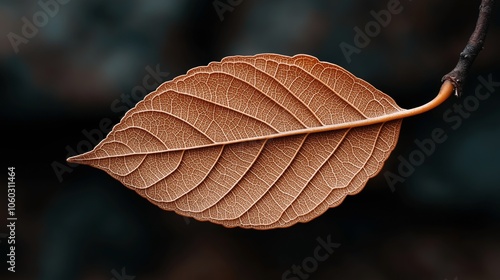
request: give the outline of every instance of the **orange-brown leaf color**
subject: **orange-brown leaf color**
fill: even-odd
[[[103,170],[159,207],[201,220],[205,220],[231,227],[266,229],[290,226],[298,222],[307,222],[331,208],[340,204],[346,196],[360,192],[369,178],[377,174],[397,142],[402,118],[428,110],[443,101],[447,96],[412,110],[401,109],[391,98],[339,66],[320,61],[308,55],[285,56],[274,54],[263,54],[254,56],[235,56],[192,69],[186,74],[163,84],[127,113],[103,141],[89,152],[67,160],[89,165]]]

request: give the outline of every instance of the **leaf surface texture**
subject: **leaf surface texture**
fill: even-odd
[[[401,122],[400,118],[383,120],[385,116],[403,111],[391,98],[339,66],[306,55],[286,56],[274,54],[262,54],[253,56],[235,56],[192,69],[186,74],[164,83],[128,112],[103,141],[90,152],[68,159],[71,161],[89,165],[103,170],[159,207],[187,216],[232,227],[266,229],[290,226],[298,222],[307,222],[331,208],[340,204],[347,195],[359,193],[369,178],[377,174],[397,142]]]

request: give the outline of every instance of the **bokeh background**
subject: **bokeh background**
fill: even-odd
[[[3,167],[16,166],[16,274],[8,272],[6,262],[2,261],[0,279],[82,280],[99,279],[282,279],[285,272],[312,256],[320,238],[342,244],[324,261],[320,261],[313,271],[304,276],[290,274],[287,279],[433,279],[500,279],[500,110],[500,87],[495,87],[487,100],[481,101],[467,114],[451,113],[462,122],[455,130],[443,114],[475,94],[479,76],[500,82],[500,16],[496,6],[484,49],[474,63],[462,99],[452,98],[433,111],[404,120],[398,145],[378,176],[369,181],[362,192],[309,223],[270,231],[231,229],[182,217],[159,209],[99,170],[84,166],[67,167],[65,160],[70,150],[88,150],[100,136],[97,131],[103,118],[117,124],[124,112],[115,108],[117,104],[129,108],[142,98],[136,89],[142,85],[148,68],[168,72],[161,79],[169,80],[193,67],[207,64],[229,55],[271,52],[290,55],[306,53],[341,66],[393,97],[402,108],[410,108],[423,104],[433,98],[439,89],[441,77],[453,68],[475,24],[480,1],[353,1],[243,0],[239,1],[151,0],[65,0],[57,3],[57,10],[45,19],[40,14],[43,9],[38,1],[1,1],[0,8],[0,64]],[[390,172],[397,174],[401,160],[417,149],[414,140],[429,138],[435,128],[442,128],[448,137],[413,172],[391,188],[384,175]],[[362,29],[375,18],[369,12],[387,9],[388,3],[398,3],[403,9],[348,62],[338,45],[343,42],[353,45],[356,26]],[[34,14],[42,25],[20,44],[11,44],[12,33],[23,36],[24,17],[32,23]],[[7,255],[5,190],[0,205],[1,260]]]

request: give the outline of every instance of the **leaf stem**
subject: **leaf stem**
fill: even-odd
[[[480,51],[482,50],[493,8],[495,0],[482,0],[479,9],[479,13],[475,28],[468,41],[464,49],[460,54],[459,60],[455,68],[450,72],[444,76],[443,75],[442,81],[446,80],[451,81],[455,88],[455,94],[458,98],[462,94],[464,82],[469,73],[471,65]]]
[[[406,117],[412,116],[426,112],[436,107],[442,103],[448,98],[452,95],[453,91],[455,88],[452,81],[448,80],[445,80],[441,86],[440,90],[438,94],[434,99],[427,103],[418,107],[417,107],[404,111],[403,110],[404,114],[403,118]]]

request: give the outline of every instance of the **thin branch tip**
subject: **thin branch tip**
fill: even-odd
[[[462,95],[464,83],[470,71],[471,66],[480,51],[484,49],[484,43],[489,23],[492,14],[492,10],[495,0],[482,0],[479,9],[479,13],[475,28],[468,41],[463,51],[460,53],[458,62],[454,69],[443,77],[441,81],[449,80],[455,88],[455,94],[458,98]]]

